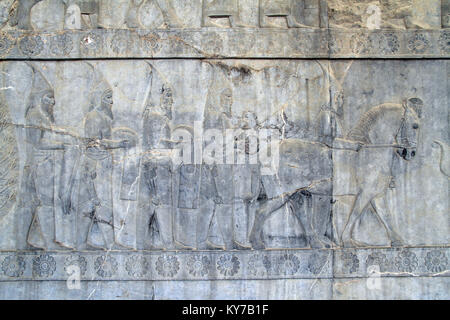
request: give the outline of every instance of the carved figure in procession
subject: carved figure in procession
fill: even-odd
[[[99,5],[98,0],[65,0],[67,7],[65,17],[65,29],[94,29],[98,27]]]
[[[56,130],[53,110],[55,103],[54,90],[38,69],[34,66],[30,65],[33,71],[33,83],[25,116],[26,122],[26,152],[27,156],[23,174],[24,178],[24,183],[22,187],[23,197],[22,202],[31,210],[32,218],[27,236],[27,242],[32,246],[45,249],[55,241],[55,235],[54,207],[58,206],[55,210],[60,209],[58,195],[64,193],[63,189],[68,187],[64,185],[60,185],[61,190],[56,196],[54,192],[55,185],[58,175],[55,176],[55,150],[65,150],[69,144],[57,140],[53,134],[53,130]]]
[[[261,178],[260,166],[257,161],[257,157],[259,148],[258,141],[258,134],[256,130],[258,127],[258,119],[255,113],[250,111],[245,111],[242,116],[237,138],[236,156],[237,164],[233,165],[233,191],[234,195],[233,212],[233,227],[234,241],[241,247],[250,248],[249,236],[251,223],[251,216],[250,212],[252,204],[254,204],[260,194]]]
[[[331,199],[332,181],[331,183],[332,163],[329,148],[312,142],[303,141],[298,139],[291,138],[282,140],[279,147],[280,158],[279,167],[275,174],[261,176],[261,203],[255,214],[255,218],[250,235],[250,239],[253,249],[262,249],[266,247],[263,237],[263,226],[267,219],[275,212],[282,209],[287,213],[295,217],[301,227],[303,241],[298,240],[298,244],[303,243],[302,247],[310,246],[314,248],[320,248],[332,245],[330,228],[330,211],[328,207]]]
[[[219,131],[225,139],[232,138],[232,141],[225,141],[223,146],[225,157],[209,167],[214,185],[214,189],[217,193],[215,199],[214,213],[211,219],[215,219],[220,228],[220,232],[225,249],[246,249],[250,248],[248,237],[250,223],[249,218],[249,208],[250,202],[255,201],[259,193],[259,169],[257,163],[251,164],[244,161],[249,152],[249,143],[254,143],[255,152],[256,154],[256,141],[249,141],[245,132],[255,128],[257,123],[256,116],[252,113],[244,113],[245,121],[241,118],[233,115],[231,108],[233,101],[231,88],[224,88],[220,93],[219,101],[220,105],[219,110],[215,110],[211,105],[207,105],[204,121],[204,130],[215,129]],[[227,129],[241,129],[240,136],[242,143],[236,151],[234,147],[235,141],[234,133],[231,137],[226,133]],[[234,163],[235,155],[242,159],[243,163]],[[230,154],[233,162],[229,164]],[[226,147],[231,144],[232,148]]]
[[[130,6],[127,13],[126,22],[128,28],[138,28],[140,27],[139,18],[139,10],[142,5],[145,1],[146,0],[131,0],[130,2]]]
[[[93,247],[105,249],[110,248],[114,245],[113,200],[112,197],[112,157],[111,150],[116,149],[127,149],[133,147],[136,143],[136,141],[126,139],[122,140],[113,140],[113,130],[112,126],[113,116],[112,108],[113,104],[113,90],[103,77],[99,71],[92,66],[95,75],[93,88],[90,94],[90,109],[83,119],[86,142],[84,155],[81,167],[82,175],[80,186],[79,203],[80,204],[79,213],[89,219],[90,223],[87,232],[87,244]]]
[[[226,130],[235,128],[239,123],[239,119],[233,115],[231,108],[233,103],[233,98],[231,88],[219,88],[213,87],[210,91],[209,99],[217,98],[216,91],[218,94],[218,102],[219,108],[215,108],[215,103],[208,101],[205,110],[203,125],[203,130],[217,130],[223,137],[223,145],[219,146],[222,150],[218,153],[222,156],[218,163],[204,168],[210,170],[210,174],[213,178],[213,188],[216,193],[213,212],[208,221],[207,226],[211,225],[215,218],[219,227],[220,240],[216,244],[210,240],[211,244],[218,247],[222,246],[226,249],[234,249],[238,245],[233,242],[233,212],[232,177],[232,164],[225,163],[224,152],[226,152],[226,145],[227,141]]]
[[[391,28],[398,29],[396,28],[407,29],[428,29],[432,27],[417,17],[415,13],[416,9],[423,10],[425,8],[414,8],[415,4],[416,5],[422,6],[418,1],[417,5],[410,1],[405,4],[405,3],[397,1],[382,0],[380,1],[382,8],[383,19],[382,24],[382,28]],[[423,2],[423,6],[424,6],[428,6],[429,3]]]
[[[33,6],[43,0],[21,0],[19,1],[18,2],[17,7],[14,15],[10,21],[10,25],[13,26],[17,26],[19,29],[24,30],[31,30],[33,29],[31,25],[30,16],[31,10]]]
[[[170,1],[162,0],[131,0],[126,16],[126,24],[128,28],[160,28],[163,24],[170,28],[179,28],[183,26],[183,23],[177,15],[175,9]],[[142,12],[149,9],[153,13],[148,15],[148,12]],[[148,21],[150,16],[155,21]],[[155,20],[155,13],[159,16]]]
[[[13,13],[10,20],[10,25],[22,30],[52,30],[57,31],[62,30],[68,21],[65,16],[67,7],[67,5],[71,5],[74,0],[19,0],[13,6]],[[70,15],[74,13],[73,5],[68,15]]]
[[[82,25],[83,29],[93,29],[97,28],[98,24],[99,6],[98,1],[94,0],[79,0],[79,4],[78,4],[80,8],[82,21]]]
[[[334,101],[331,105],[327,104],[322,106],[317,119],[316,126],[316,134],[318,141],[330,147],[332,147],[334,139],[342,134],[342,128],[341,123],[343,116],[343,112],[344,96],[342,92],[337,92],[334,97]]]
[[[218,230],[217,221],[212,219],[214,211],[214,202],[217,198],[217,190],[211,174],[210,166],[205,163],[196,163],[193,158],[195,151],[194,143],[201,143],[201,141],[193,142],[194,134],[194,128],[186,125],[180,125],[173,129],[172,136],[173,146],[177,153],[177,160],[174,169],[174,182],[176,199],[176,205],[174,221],[174,238],[175,244],[178,249],[204,249],[213,250],[222,248],[223,244]]]
[[[410,98],[402,104],[385,104],[372,108],[363,115],[357,125],[351,130],[345,139],[336,138],[333,142],[333,152],[348,152],[350,165],[341,170],[354,170],[349,174],[354,178],[354,182],[344,194],[354,194],[356,198],[354,205],[340,237],[341,243],[345,246],[368,246],[353,239],[353,231],[362,214],[366,208],[371,208],[382,223],[393,245],[401,245],[402,241],[393,224],[392,214],[378,200],[384,196],[394,174],[392,167],[396,155],[405,160],[411,160],[416,154],[419,129],[423,103],[419,98]],[[332,170],[325,170],[331,167],[329,152],[325,152],[328,147],[322,147],[293,139],[286,139],[281,142],[280,149],[280,168],[277,176],[263,176],[263,186],[266,192],[270,191],[265,202],[261,206],[256,213],[255,220],[250,238],[253,248],[264,248],[264,243],[262,237],[262,225],[272,213],[288,203],[302,201],[298,193],[303,196],[316,194],[324,197],[332,195],[330,185]],[[320,218],[321,223],[317,224],[316,217],[310,215],[302,224],[308,237],[312,236],[325,244],[327,239],[323,238],[324,224],[328,219]],[[334,154],[332,159],[337,159],[338,155]],[[309,226],[314,227],[308,231]],[[303,215],[299,215],[300,221]]]
[[[143,145],[144,157],[142,162],[143,174],[143,178],[141,181],[141,197],[142,223],[140,227],[145,229],[137,231],[143,238],[141,241],[142,245],[155,249],[168,249],[173,248],[174,244],[173,227],[173,165],[171,155],[172,151],[171,138],[171,127],[173,100],[173,90],[165,83],[158,93],[161,97],[156,105],[152,103],[152,93],[150,92],[147,100],[147,104],[143,116]]]

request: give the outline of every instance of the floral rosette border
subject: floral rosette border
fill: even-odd
[[[113,251],[106,254],[94,251],[76,252],[39,252],[21,251],[0,253],[0,281],[41,280],[49,281],[66,280],[72,269],[76,267],[80,269],[81,281],[136,280],[217,280],[240,279],[331,279],[335,277],[352,278],[365,278],[376,272],[381,276],[398,277],[450,277],[450,247],[437,247],[435,248],[403,248],[299,250],[228,251],[197,251],[193,252],[147,251]]]
[[[449,29],[435,30],[375,30],[357,29],[347,30],[325,29],[306,30],[302,29],[278,30],[256,29],[248,28],[237,31],[233,29],[163,30],[130,30],[100,29],[75,31],[71,30],[55,33],[35,33],[16,31],[0,31],[0,58],[5,59],[57,59],[118,58],[205,58],[212,57],[235,58],[338,58],[446,58],[450,57]]]

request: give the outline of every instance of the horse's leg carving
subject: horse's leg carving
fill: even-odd
[[[379,197],[374,199],[370,202],[379,219],[382,223],[386,231],[391,242],[391,246],[402,246],[403,242],[401,238],[397,232],[393,228],[392,214],[389,211],[385,203],[385,197]]]
[[[264,249],[265,247],[264,243],[262,239],[262,229],[265,221],[269,218],[271,214],[282,207],[289,199],[289,197],[284,196],[277,198],[268,200],[256,211],[254,223],[249,238],[251,244],[253,249]]]
[[[324,200],[329,202],[328,197],[303,191],[300,194],[301,200],[295,213],[305,231],[308,244],[313,248],[333,247],[333,242],[325,236],[326,223],[327,217],[322,216],[325,211],[319,202]],[[329,210],[325,213],[329,216]]]
[[[297,204],[298,209],[294,212],[304,229],[308,243],[312,248],[319,248],[323,247],[317,239],[316,235],[313,228],[313,203],[312,194],[308,192],[303,191],[299,193],[299,200]]]
[[[358,194],[356,198],[352,209],[349,217],[348,218],[347,223],[342,233],[341,238],[341,242],[344,247],[360,246],[361,244],[353,240],[353,232],[357,222],[358,222],[364,209],[369,205],[371,200],[373,199],[373,195],[362,190]]]
[[[310,219],[310,223],[316,242],[319,242],[320,247],[325,247],[329,248],[335,246],[331,236],[330,227],[332,223],[331,214],[332,186],[331,180],[326,180],[316,184],[310,189],[312,196],[312,204],[310,208],[311,214],[309,215]]]

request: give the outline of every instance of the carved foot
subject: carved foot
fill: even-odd
[[[370,247],[371,245],[367,243],[359,241],[352,239],[349,241],[351,242],[353,247]]]
[[[331,240],[324,236],[311,236],[313,237],[308,237],[308,242],[311,247],[311,248],[315,249],[326,248],[331,248],[335,246],[335,243],[331,241]]]
[[[236,241],[233,241],[233,249],[240,250],[251,250],[251,246],[242,244]]]
[[[202,242],[198,244],[197,249],[198,250],[224,250],[224,247],[219,245],[214,244],[207,240],[207,241]]]
[[[314,236],[312,237],[307,237],[307,240],[311,248],[315,249],[319,249],[324,247],[324,245],[317,239],[319,238]]]
[[[404,244],[402,240],[398,239],[395,239],[391,240],[391,247],[400,247],[404,246]]]
[[[265,246],[263,242],[255,236],[251,236],[250,238],[250,242],[252,247],[252,249],[257,250],[261,250],[265,249]]]
[[[195,248],[191,246],[185,245],[177,241],[175,241],[174,244],[169,245],[166,249],[169,250],[195,250]]]
[[[252,243],[252,249],[255,250],[263,250],[265,249],[265,245],[261,242],[260,241]]]
[[[323,244],[325,248],[331,248],[336,247],[336,243],[327,237],[325,236],[323,236],[319,238],[319,241]]]
[[[342,247],[346,248],[350,248],[354,246],[353,242],[351,238],[343,237],[342,237],[340,242]]]
[[[150,247],[149,245],[149,248],[150,250],[161,251],[165,249],[163,247],[151,245]]]

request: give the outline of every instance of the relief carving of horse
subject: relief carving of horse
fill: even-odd
[[[321,143],[304,142],[297,139],[285,139],[280,144],[280,162],[277,174],[263,178],[263,184],[266,190],[272,190],[267,199],[258,209],[250,236],[253,249],[265,248],[262,235],[262,229],[265,222],[273,213],[290,201],[297,202],[305,192],[313,195],[330,196],[334,196],[331,185],[348,182],[338,180],[342,173],[336,172],[336,159],[329,153],[338,151],[347,153],[348,162],[343,167],[351,171],[342,174],[353,177],[354,184],[345,187],[349,190],[345,194],[355,195],[356,199],[343,231],[338,237],[343,246],[364,245],[353,240],[353,231],[364,210],[370,206],[383,224],[393,245],[400,245],[402,241],[392,225],[392,218],[387,209],[381,207],[375,200],[384,196],[393,176],[392,168],[394,157],[398,156],[406,160],[411,160],[416,154],[421,112],[423,102],[417,98],[412,98],[401,104],[383,104],[372,108],[364,114],[354,128],[350,131],[345,139],[335,139],[332,149]],[[320,242],[325,245],[331,245],[323,235],[324,226],[314,222],[326,223],[327,219],[323,217],[302,217],[300,211],[296,216],[302,223],[311,246],[315,243]],[[279,188],[270,187],[268,182],[273,180],[272,185]]]
[[[339,149],[348,147],[349,143],[357,146],[357,152],[350,153],[347,158],[349,162],[345,165],[347,175],[353,177],[352,182],[348,186],[348,194],[357,195],[340,238],[341,244],[346,247],[355,246],[368,246],[353,239],[353,231],[365,209],[371,208],[384,227],[391,242],[391,246],[398,246],[403,244],[400,236],[393,226],[393,217],[382,201],[375,201],[384,197],[395,174],[393,167],[395,157],[399,156],[406,161],[412,160],[416,156],[421,114],[423,103],[419,98],[412,98],[401,104],[386,103],[372,108],[363,115],[355,127],[351,129],[345,140],[335,139],[333,147],[337,153]],[[334,187],[341,183],[337,177],[341,176],[338,168],[334,180]]]

